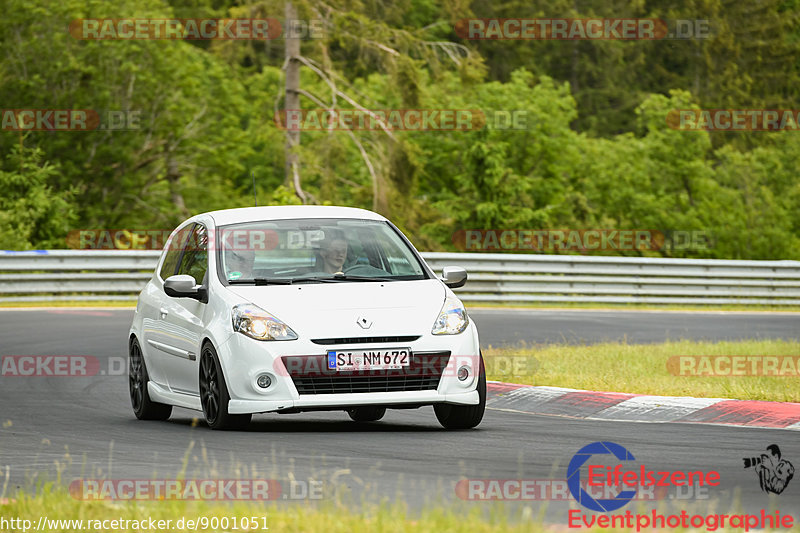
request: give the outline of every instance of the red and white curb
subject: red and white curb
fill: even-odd
[[[487,408],[534,414],[611,421],[693,423],[794,430],[800,432],[800,403],[734,400],[719,398],[703,398],[656,396],[609,392],[588,391],[556,387],[519,385],[499,382],[488,382]]]

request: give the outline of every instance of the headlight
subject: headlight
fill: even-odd
[[[432,334],[437,335],[449,335],[458,334],[464,331],[469,323],[468,315],[462,303],[459,299],[448,296],[445,300],[444,304],[432,328]]]
[[[297,334],[286,324],[259,307],[252,304],[241,304],[233,307],[232,314],[233,328],[235,332],[239,332],[257,340],[294,340],[298,338]]]

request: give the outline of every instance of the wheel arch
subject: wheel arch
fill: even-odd
[[[216,356],[222,371],[222,375],[228,390],[230,391],[229,372],[227,371],[225,358],[220,355],[220,349],[211,337],[207,334],[203,336],[200,344],[201,348],[200,355],[200,359],[202,358],[202,354],[208,344],[210,345],[216,354]],[[198,380],[201,370],[200,365],[200,361],[198,360],[197,370],[198,374]]]

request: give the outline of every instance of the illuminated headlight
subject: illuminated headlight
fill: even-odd
[[[458,334],[464,331],[469,324],[468,316],[462,303],[459,299],[452,297],[447,297],[441,310],[432,328],[432,334],[437,335],[449,335]]]
[[[298,338],[297,334],[286,324],[259,307],[252,304],[241,304],[234,307],[232,311],[233,330],[242,333],[257,340],[294,340]]]

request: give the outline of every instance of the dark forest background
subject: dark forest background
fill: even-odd
[[[254,176],[260,204],[311,203],[357,206],[377,210],[397,223],[421,250],[452,250],[455,230],[482,228],[544,229],[589,228],[704,231],[714,237],[709,249],[651,252],[676,256],[767,259],[800,258],[800,132],[686,132],[667,128],[666,115],[672,109],[797,109],[800,26],[798,1],[648,0],[591,2],[579,0],[473,2],[452,0],[294,2],[298,19],[323,21],[325,37],[300,40],[300,104],[305,110],[327,105],[352,109],[351,101],[370,109],[437,109],[526,110],[528,126],[517,131],[490,126],[472,132],[302,131],[296,153],[303,200],[286,169],[286,132],[274,124],[275,109],[285,106],[286,38],[262,41],[77,40],[67,32],[70,21],[82,18],[285,18],[284,1],[144,0],[6,0],[0,27],[0,100],[2,109],[68,109],[137,110],[140,128],[128,131],[54,132],[0,131],[0,249],[64,248],[69,230],[88,228],[169,229],[190,215],[209,210],[252,205]],[[645,18],[709,20],[709,38],[640,41],[464,40],[453,29],[460,19],[473,18]]]

